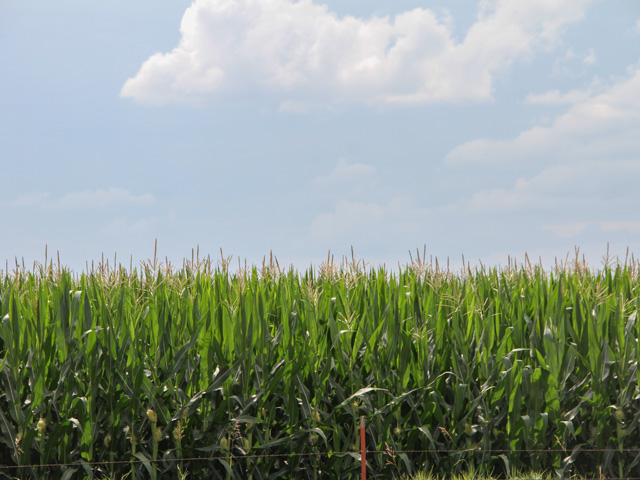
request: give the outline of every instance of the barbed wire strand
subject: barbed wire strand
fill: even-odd
[[[212,461],[219,460],[235,460],[263,458],[317,456],[349,455],[359,457],[361,453],[360,451],[339,451],[335,452],[322,451],[318,452],[292,452],[288,453],[233,455],[223,455],[196,457],[148,459],[143,460],[138,457],[133,457],[129,460],[80,461],[72,462],[17,465],[0,465],[0,471],[9,469],[34,468],[79,467],[90,466],[155,463]],[[507,453],[563,453],[568,455],[575,453],[603,453],[616,452],[620,453],[631,452],[640,453],[640,448],[621,449],[611,448],[582,448],[578,447],[571,450],[558,448],[552,449],[483,449],[479,448],[459,449],[432,449],[410,450],[395,450],[391,448],[384,450],[367,450],[365,454],[394,456],[405,453],[417,454],[424,453],[459,454],[474,453],[502,454]],[[586,478],[582,480],[626,480],[640,480],[640,477],[602,477],[598,478]],[[509,480],[507,479],[492,479],[496,480]]]

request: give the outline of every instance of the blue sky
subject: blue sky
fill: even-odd
[[[371,265],[408,263],[408,251],[427,245],[427,253],[460,266],[462,253],[470,262],[504,266],[509,255],[522,261],[525,253],[548,264],[579,247],[593,266],[598,266],[609,242],[611,254],[640,253],[640,3],[634,0],[505,0],[461,1],[365,0],[242,0],[30,1],[0,0],[0,162],[2,230],[0,237],[0,269],[22,257],[28,266],[59,250],[62,263],[78,271],[103,255],[128,265],[151,257],[156,237],[159,256],[179,265],[199,245],[201,255],[219,257],[219,250],[256,264],[272,250],[282,264],[301,268],[322,262],[330,249],[337,259],[354,251]]]

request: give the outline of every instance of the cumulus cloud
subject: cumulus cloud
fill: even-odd
[[[483,185],[465,199],[455,203],[450,207],[472,214],[539,214],[554,219],[573,218],[599,225],[599,232],[635,232],[635,225],[628,216],[635,215],[634,206],[640,204],[637,183],[640,174],[640,67],[629,69],[628,75],[595,94],[571,93],[571,105],[547,126],[535,126],[510,139],[476,139],[456,147],[444,159],[450,169],[465,173],[476,172],[475,167],[490,168],[500,177],[499,184],[486,177]],[[579,235],[587,225],[579,221],[568,224],[545,224],[540,227],[562,238]],[[563,99],[564,95],[558,92],[548,93],[534,100],[552,103]],[[599,219],[616,216],[618,220],[605,222]]]
[[[561,212],[576,211],[585,212],[630,205],[638,201],[638,197],[635,179],[640,177],[640,160],[605,161],[593,161],[575,164],[564,164],[547,167],[531,178],[519,177],[511,187],[484,189],[474,193],[466,205],[466,210],[471,213],[522,212],[541,211]]]
[[[156,217],[145,218],[143,219],[133,220],[123,217],[116,217],[107,224],[102,230],[102,233],[116,236],[120,236],[138,234],[142,234],[152,232],[154,228],[158,225],[158,221]]]
[[[363,163],[350,163],[345,158],[340,158],[333,168],[323,175],[319,175],[311,181],[309,186],[313,194],[314,198],[333,204],[339,199],[347,199],[356,200],[360,202],[365,202],[372,198],[377,198],[380,188],[376,178],[376,167],[372,165]]]
[[[125,189],[113,187],[108,189],[88,190],[81,192],[67,193],[58,200],[54,202],[54,206],[62,208],[75,208],[79,207],[86,208],[101,208],[121,205],[142,205],[154,203],[155,199],[152,194],[148,194],[136,195]]]
[[[571,47],[566,50],[564,55],[557,58],[554,63],[553,70],[554,75],[562,77],[577,78],[584,76],[588,71],[588,67],[592,67],[597,61],[594,49],[590,49],[584,53],[577,53]]]
[[[340,158],[337,164],[328,175],[320,176],[314,179],[313,183],[320,186],[324,186],[359,181],[366,179],[374,175],[377,169],[374,166],[362,163],[349,164],[344,158]]]
[[[574,237],[582,233],[589,226],[589,222],[576,222],[572,223],[569,223],[553,225],[543,225],[542,229],[546,231],[550,231],[556,236],[562,238],[569,238]]]
[[[18,208],[31,207],[43,205],[47,202],[50,196],[50,192],[30,192],[7,202],[9,206]]]
[[[528,97],[530,102],[550,102],[570,99],[575,102],[566,112],[560,115],[548,126],[535,126],[521,133],[515,138],[503,140],[493,139],[476,139],[458,146],[445,156],[445,163],[451,166],[474,165],[490,165],[504,167],[529,165],[546,165],[571,162],[583,162],[591,160],[608,161],[619,159],[632,159],[637,161],[640,148],[640,67],[631,68],[628,76],[614,84],[601,93],[589,95],[583,99],[579,99],[584,93],[557,94],[548,92],[539,96]]]
[[[350,244],[363,245],[385,238],[389,232],[399,235],[410,236],[419,231],[431,214],[431,210],[418,204],[414,198],[392,192],[387,186],[379,187],[376,181],[376,170],[374,166],[362,163],[349,163],[342,157],[327,175],[319,176],[312,180],[311,186],[330,200],[329,206],[315,216],[309,226],[309,234],[311,239],[324,243],[338,241],[345,241]]]
[[[591,95],[591,90],[573,90],[562,94],[559,90],[551,90],[549,91],[538,94],[531,93],[526,96],[525,100],[525,104],[540,105],[553,105],[574,104],[586,101]]]
[[[565,238],[574,237],[583,233],[587,227],[594,226],[604,233],[611,233],[622,232],[627,234],[640,235],[640,221],[608,221],[576,222],[542,226],[543,230],[551,231],[556,237]]]
[[[424,223],[431,213],[429,209],[418,206],[411,199],[404,197],[395,197],[384,203],[376,202],[362,202],[343,200],[337,202],[333,211],[319,214],[314,219],[310,227],[311,237],[325,242],[346,239],[355,244],[365,244],[377,239],[386,232],[393,232],[397,236],[409,235],[416,232]]]
[[[481,0],[477,19],[461,42],[454,40],[449,16],[438,17],[431,9],[418,8],[389,17],[358,18],[348,15],[340,17],[326,6],[305,0],[196,0],[185,12],[181,25],[181,41],[171,52],[154,54],[143,63],[138,73],[123,85],[121,95],[138,101],[158,104],[175,103],[199,105],[216,96],[240,95],[248,90],[275,93],[281,97],[283,110],[300,110],[311,104],[331,104],[354,101],[379,104],[478,101],[491,100],[493,76],[516,60],[529,56],[536,48],[554,45],[566,25],[581,19],[592,0]]]
[[[604,232],[623,232],[635,234],[640,236],[640,221],[603,221],[599,223],[601,228]]]
[[[590,49],[588,53],[583,57],[582,61],[584,65],[591,65],[595,64],[596,60],[596,57],[594,49]]]
[[[151,194],[146,194],[136,195],[125,189],[114,187],[106,189],[90,190],[79,192],[71,192],[55,198],[48,192],[36,192],[24,195],[8,202],[9,206],[16,207],[28,207],[49,208],[68,209],[81,208],[85,209],[94,208],[101,208],[119,206],[138,206],[151,204],[155,202],[155,197]]]

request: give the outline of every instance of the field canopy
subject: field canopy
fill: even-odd
[[[176,270],[150,261],[133,270],[102,265],[80,276],[51,265],[5,272],[0,277],[0,459],[0,477],[69,478],[73,475],[154,478],[187,472],[194,478],[359,478],[359,417],[365,415],[369,476],[382,478],[424,470],[447,475],[473,469],[503,477],[517,470],[554,471],[564,477],[574,474],[628,477],[639,468],[640,371],[639,265],[635,260],[591,270],[577,260],[548,271],[529,264],[448,272],[420,257],[395,273],[381,269],[366,270],[360,261],[336,265],[330,260],[303,273],[283,270],[273,261],[232,272],[227,258],[218,263],[193,261]]]

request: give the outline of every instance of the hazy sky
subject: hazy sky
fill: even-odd
[[[354,252],[372,265],[409,262],[408,250],[427,246],[427,252],[458,265],[461,257],[491,265],[506,264],[507,255],[552,261],[579,246],[596,267],[610,242],[611,254],[640,253],[640,3],[636,0],[393,0],[134,0],[0,0],[0,261],[25,258],[27,266],[59,250],[62,263],[78,271],[103,253],[128,265],[152,256],[156,237],[159,256],[178,264],[199,244],[201,255],[219,256],[219,249],[255,264],[272,250],[282,263],[300,268],[323,261],[329,249],[338,257]]]

